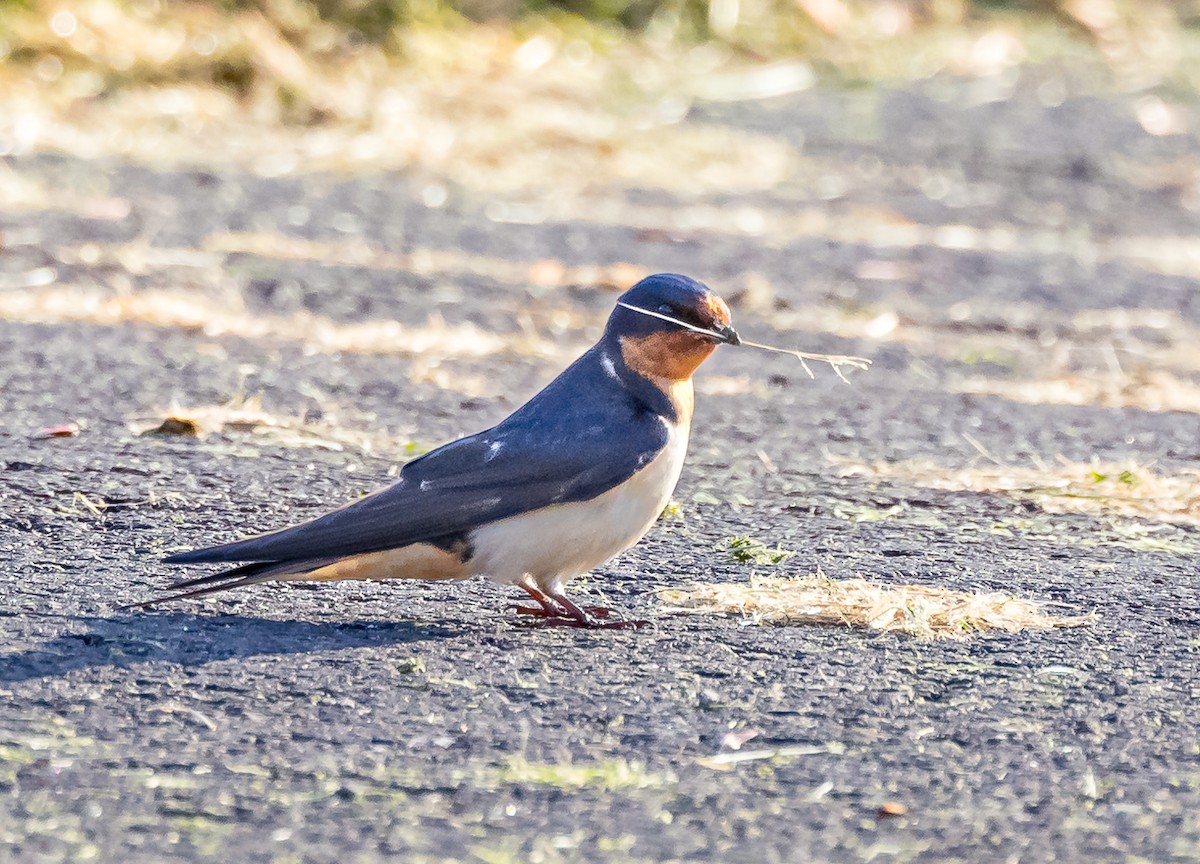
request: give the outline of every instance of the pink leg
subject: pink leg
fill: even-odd
[[[581,607],[572,602],[561,589],[551,589],[545,594],[567,612],[566,616],[544,620],[543,626],[558,626],[588,629],[635,629],[646,626],[650,623],[641,620],[619,621],[605,621],[599,619],[606,618],[611,611],[603,607]]]
[[[563,608],[557,605],[554,601],[538,588],[536,584],[530,577],[526,576],[517,584],[531,596],[540,606],[533,607],[518,605],[514,607],[518,614],[536,616],[546,619],[563,618],[567,613]]]
[[[574,622],[575,618],[565,607],[542,591],[531,577],[526,576],[518,585],[530,595],[540,606],[534,607],[518,605],[513,605],[518,614],[539,617],[546,619],[562,619]],[[612,612],[606,607],[594,606],[582,607],[584,612],[596,618],[607,618]],[[572,603],[572,607],[577,609],[581,608]]]

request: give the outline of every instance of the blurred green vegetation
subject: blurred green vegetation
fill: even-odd
[[[1195,24],[1200,17],[1200,0],[315,0],[311,3],[322,20],[354,31],[363,39],[384,44],[397,27],[466,21],[484,23],[575,19],[641,33],[656,27],[684,40],[735,39],[744,34],[753,42],[773,44],[776,48],[796,47],[817,33],[836,38],[855,38],[873,25],[896,36],[921,27],[953,25],[998,16],[1038,17],[1066,23],[1085,33],[1145,12],[1158,19],[1166,17],[1182,25]],[[209,4],[228,11],[257,10],[271,19],[282,7],[276,0],[208,0]],[[0,0],[0,4],[29,7],[41,5],[39,0]]]
[[[1200,24],[1200,0],[113,0],[113,5],[142,20],[179,14],[194,15],[204,8],[217,15],[259,14],[285,34],[293,35],[312,21],[324,22],[347,36],[350,44],[365,43],[396,49],[396,33],[406,28],[504,23],[519,26],[533,22],[549,22],[561,28],[601,27],[618,33],[647,34],[688,44],[716,39],[759,54],[811,50],[817,42],[901,37],[925,29],[967,25],[989,20],[1036,20],[1060,24],[1086,39],[1105,40],[1117,30],[1139,29],[1139,19],[1148,19],[1156,27]],[[48,16],[95,4],[87,0],[0,0],[0,37],[9,41],[9,59],[18,60],[23,27],[16,24],[22,15]]]
[[[466,109],[477,129],[499,105],[533,105],[530,94],[538,91],[549,107],[568,98],[582,108],[605,98],[614,123],[668,93],[695,94],[716,74],[761,67],[776,59],[791,67],[767,71],[794,88],[819,80],[849,85],[924,78],[940,73],[984,77],[998,75],[1017,65],[1066,58],[1087,81],[1138,93],[1161,86],[1166,95],[1200,88],[1200,0],[686,0],[0,0],[0,113],[36,115],[46,130],[52,118],[77,124],[84,106],[97,106],[114,96],[189,89],[187,113],[168,100],[147,101],[136,110],[165,117],[228,111],[208,96],[232,100],[259,123],[317,124],[340,119],[372,128],[402,100],[457,127]],[[772,91],[773,82],[751,81],[757,95]],[[380,108],[380,94],[391,97],[391,109]],[[610,140],[610,132],[592,132],[593,138]]]

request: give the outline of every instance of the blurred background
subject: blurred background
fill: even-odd
[[[1193,239],[1200,199],[1196,90],[1200,80],[1200,3],[1108,0],[707,0],[492,0],[188,2],[161,0],[1,0],[0,25],[0,198],[6,206],[3,317],[50,323],[77,316],[171,326],[258,307],[285,314],[343,312],[374,321],[433,314],[584,343],[615,290],[656,269],[687,269],[721,286],[741,314],[764,316],[792,342],[855,338],[919,370],[926,354],[936,387],[1042,402],[1191,411],[1200,401],[1191,354],[1200,248]],[[523,307],[489,319],[460,301],[493,289]],[[354,266],[374,281],[367,300],[337,295]],[[601,288],[567,295],[548,293],[562,286]],[[400,311],[412,290],[427,303]],[[208,294],[211,307],[180,311]]]
[[[871,355],[915,386],[1033,404],[1194,412],[1200,405],[1200,365],[1192,348],[1200,320],[1200,160],[1200,4],[1194,2],[891,0],[574,0],[168,2],[164,0],[2,0],[0,14],[0,193],[4,206],[0,320],[53,324],[128,325],[260,337],[263,313],[277,316],[273,331],[303,339],[319,322],[333,333],[313,351],[397,351],[389,326],[427,324],[413,340],[411,382],[480,398],[496,391],[480,373],[502,352],[527,390],[589,341],[617,291],[653,270],[683,269],[719,286],[743,321],[788,345]],[[1147,458],[1129,443],[1059,435],[1064,420],[1032,419],[1019,453]],[[721,359],[710,391],[766,399],[765,385]],[[181,398],[222,403],[241,387],[231,364],[220,387]]]
[[[1152,135],[1172,134],[1185,122],[1171,100],[1194,91],[1200,78],[1199,3],[1121,0],[615,0],[463,0],[369,0],[174,2],[170,0],[1,0],[0,5],[0,153],[14,154],[42,148],[173,160],[221,157],[250,161],[264,174],[300,169],[422,168],[453,179],[500,188],[588,181],[579,168],[656,186],[683,172],[702,186],[720,185],[722,172],[735,171],[740,184],[772,182],[785,155],[764,145],[758,153],[730,153],[745,142],[710,129],[679,143],[670,136],[694,103],[767,99],[826,85],[850,89],[927,80],[936,76],[964,76],[1000,87],[978,98],[1001,99],[1020,65],[1067,62],[1076,72],[1072,80],[1046,83],[1041,101],[1055,105],[1082,88],[1136,94],[1135,117]],[[652,145],[633,133],[666,130]]]
[[[527,392],[591,339],[617,291],[652,271],[676,269],[705,278],[731,299],[740,321],[786,345],[876,357],[870,387],[892,388],[884,372],[894,369],[911,388],[1040,405],[1199,411],[1200,245],[1200,2],[881,0],[574,0],[170,2],[166,0],[0,0],[0,199],[3,203],[0,321],[107,328],[140,327],[257,339],[268,329],[288,347],[223,367],[203,393],[169,389],[136,405],[228,403],[253,366],[248,392],[325,415],[351,410],[263,384],[289,350],[408,352],[410,384],[435,388],[434,399]],[[1064,433],[1083,421],[1029,415],[1025,430],[982,424],[995,438],[985,451],[1142,461],[1173,452],[1157,430],[1138,443],[1109,433],[1110,416],[1087,414],[1091,437]],[[718,359],[709,391],[778,403],[792,368],[768,385],[732,360]],[[501,389],[486,377],[499,353],[519,380]],[[869,457],[908,447],[875,437]],[[939,437],[947,415],[931,407],[929,421]],[[852,421],[835,421],[832,436],[855,435]],[[947,460],[979,458],[970,446]]]

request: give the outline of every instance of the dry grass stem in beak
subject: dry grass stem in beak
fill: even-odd
[[[846,355],[829,355],[782,348],[746,340],[739,337],[737,342],[733,342],[723,333],[694,325],[671,316],[638,307],[619,301],[618,306],[655,318],[672,323],[689,330],[714,337],[727,344],[740,345],[793,356],[800,360],[802,366],[810,378],[816,378],[807,361],[827,363],[842,381],[849,383],[842,371],[842,367],[864,370],[869,368],[871,359]]]
[[[816,378],[807,361],[821,362],[829,364],[835,373],[842,381],[849,383],[842,371],[842,366],[862,370],[867,370],[871,363],[871,359],[854,356],[821,354],[777,347],[751,341],[741,338],[740,345],[773,352],[787,354],[795,357],[800,360],[802,366],[810,378]]]

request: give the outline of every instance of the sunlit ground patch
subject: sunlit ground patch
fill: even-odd
[[[149,290],[123,294],[88,287],[66,285],[0,293],[0,319],[32,323],[80,322],[107,326],[134,323],[202,332],[208,335],[301,342],[315,352],[341,352],[436,357],[483,357],[506,353],[518,356],[559,357],[565,349],[529,332],[501,334],[467,323],[452,324],[435,317],[418,326],[381,318],[344,324],[321,315],[304,312],[283,316],[252,312],[241,305],[240,295],[219,300],[193,291]]]
[[[565,762],[559,763],[531,762],[522,756],[515,756],[505,760],[499,772],[498,781],[504,784],[534,784],[566,789],[598,788],[608,790],[657,788],[666,786],[675,780],[674,775],[651,772],[640,762],[615,759],[583,763]]]
[[[224,232],[208,236],[202,244],[206,251],[225,254],[243,253],[279,260],[315,261],[325,265],[345,265],[426,275],[477,275],[504,282],[548,288],[583,285],[621,292],[649,274],[647,268],[627,262],[570,266],[556,259],[517,260],[473,253],[460,248],[448,249],[417,247],[410,252],[398,253],[377,248],[358,238],[339,242],[320,241],[273,232]]]
[[[386,451],[395,447],[396,442],[376,431],[370,417],[361,418],[357,424],[329,422],[311,422],[299,417],[292,417],[273,413],[265,409],[259,395],[239,397],[220,405],[176,406],[159,411],[143,413],[130,418],[127,424],[135,434],[156,436],[205,438],[213,436],[245,435],[263,443],[277,446],[341,451],[349,447],[369,452]]]
[[[1021,403],[1133,408],[1156,412],[1169,411],[1200,413],[1200,382],[1162,369],[1148,369],[1142,368],[1126,373],[1092,374],[1075,374],[1020,380],[972,377],[956,384],[952,389],[962,393],[997,396]]]
[[[1121,465],[1059,461],[1052,464],[1013,466],[991,464],[956,470],[949,469],[930,460],[912,461],[866,465],[845,463],[841,467],[841,476],[861,476],[897,479],[930,489],[996,493],[1033,502],[1046,513],[1074,513],[1092,516],[1114,516],[1186,526],[1200,526],[1200,471],[1185,471],[1172,475],[1162,474],[1132,462]]]
[[[925,586],[880,584],[861,579],[833,580],[819,573],[802,577],[751,576],[748,582],[705,584],[701,582],[686,588],[662,590],[661,597],[670,610],[695,614],[737,614],[752,622],[779,625],[832,625],[873,631],[896,632],[923,638],[959,638],[990,631],[1012,632],[1082,626],[1094,620],[1093,614],[1059,615],[1049,612],[1050,604],[998,592],[974,593]]]

